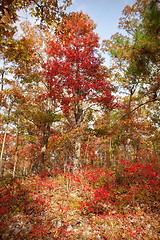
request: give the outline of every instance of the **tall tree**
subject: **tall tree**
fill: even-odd
[[[129,94],[128,109],[130,109],[133,97],[137,92],[137,107],[140,107],[150,102],[156,102],[160,100],[159,94],[160,92],[160,82],[159,73],[160,65],[159,67],[160,59],[160,43],[159,39],[160,25],[160,16],[159,1],[155,0],[149,0],[145,1],[139,0],[131,6],[126,6],[123,12],[123,16],[120,20],[120,27],[127,32],[127,36],[117,33],[110,38],[112,39],[104,42],[104,50],[109,52],[112,58],[113,62],[113,72],[116,80],[123,90]]]
[[[18,137],[21,137],[21,132],[27,132],[23,135],[25,143],[33,145],[37,150],[36,156],[32,155],[31,163],[35,162],[41,171],[44,167],[44,163],[46,158],[47,146],[50,135],[52,123],[60,119],[60,116],[54,113],[50,97],[42,98],[40,96],[49,92],[49,86],[45,80],[41,71],[41,64],[44,60],[45,56],[44,46],[50,37],[50,32],[40,28],[37,26],[32,27],[30,23],[28,22],[21,25],[22,35],[18,39],[10,41],[3,54],[10,64],[10,70],[12,74],[12,79],[8,81],[8,85],[4,84],[7,80],[2,75],[3,79],[1,89],[3,85],[1,101],[3,124],[5,126],[5,115],[9,115],[4,110],[10,109],[10,103],[14,103],[14,108],[12,112],[8,110],[11,116],[12,120],[8,121],[7,125],[12,121],[12,128],[17,125],[16,114],[20,115],[19,122],[19,132]],[[5,128],[4,136],[2,144],[4,146],[7,132],[7,128]],[[33,137],[38,141],[32,144],[32,141],[26,141],[26,139],[33,139]],[[4,147],[2,147],[0,162],[2,162]]]
[[[81,12],[79,13],[72,13],[63,18],[52,41],[49,42],[47,52],[49,58],[44,66],[45,70],[46,79],[50,86],[50,91],[49,95],[57,105],[61,107],[66,118],[70,119],[70,124],[76,131],[75,144],[74,171],[78,168],[80,159],[81,141],[81,133],[85,115],[89,105],[94,103],[98,104],[102,104],[109,108],[114,108],[114,98],[111,94],[111,84],[106,80],[107,74],[105,67],[102,66],[102,59],[98,56],[99,44],[99,39],[96,33],[94,33],[95,25],[91,19],[86,15]]]

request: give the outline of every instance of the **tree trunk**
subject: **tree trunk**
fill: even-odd
[[[1,91],[5,90],[4,89],[4,83],[5,69],[6,71],[5,66],[5,60],[3,56],[3,64],[2,68],[0,72],[1,72]]]
[[[109,159],[111,165],[112,163],[112,140],[110,136],[109,149],[110,155]]]
[[[15,157],[14,165],[13,174],[13,179],[15,176],[16,167],[18,158],[17,152],[18,150],[19,136],[19,120],[18,118],[17,132],[17,137],[16,144]]]
[[[89,141],[89,136],[87,142],[87,143],[84,156],[84,160],[83,160],[85,164],[89,165],[88,164],[88,151],[87,153],[88,149]]]
[[[73,172],[76,173],[80,165],[80,161],[81,147],[81,133],[79,128],[80,128],[83,121],[84,115],[83,117],[82,103],[83,102],[79,101],[77,103],[76,101],[75,108],[75,118],[77,131],[78,131],[76,135],[75,142],[75,154],[73,162],[74,167],[73,168]]]
[[[76,136],[75,145],[75,150],[74,165],[74,172],[77,171],[78,167],[79,169],[80,156],[81,150],[80,152],[81,148],[81,135],[79,132]]]
[[[3,167],[3,156],[5,145],[7,133],[8,125],[7,123],[7,126],[6,126],[3,140],[1,153],[0,160],[0,175],[2,175]]]
[[[39,171],[40,173],[43,169],[44,171],[44,165],[46,152],[47,148],[48,142],[50,132],[50,128],[49,124],[46,128],[45,125],[43,129],[42,144],[41,151],[40,160],[40,164],[39,168],[40,167]]]
[[[43,128],[42,143],[41,151],[40,160],[39,171],[40,173],[43,169],[44,171],[44,165],[46,152],[48,144],[48,140],[50,135],[50,123],[48,122]],[[52,107],[52,102],[51,98],[48,98],[48,103],[46,112],[49,113],[51,113]]]
[[[2,175],[3,165],[3,156],[5,145],[7,133],[8,125],[8,119],[7,121],[7,126],[6,126],[3,140],[1,153],[0,160],[0,175]],[[9,116],[14,102],[13,100],[10,104],[10,106],[8,112],[8,118]]]

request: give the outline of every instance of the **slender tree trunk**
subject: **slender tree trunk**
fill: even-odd
[[[5,66],[5,60],[3,57],[3,65],[1,71],[1,91],[5,90],[4,89],[4,83],[5,69],[6,71]]]
[[[50,131],[50,127],[49,124],[46,128],[45,125],[43,129],[42,144],[41,150],[40,161],[40,167],[39,171],[42,172],[40,171],[44,170],[45,157],[47,148],[48,142]]]
[[[4,71],[2,69],[1,77],[2,75],[1,80],[1,91],[3,91],[4,83]]]
[[[7,133],[8,127],[8,120],[7,122],[7,126],[6,126],[3,140],[1,153],[0,158],[0,175],[2,175],[3,167],[3,156],[5,145]],[[14,101],[12,101],[9,108],[8,113],[8,118],[9,116],[11,111]]]
[[[19,120],[18,118],[17,132],[16,146],[15,155],[14,167],[13,172],[13,179],[15,176],[16,167],[18,158],[17,152],[18,152],[19,136]]]
[[[107,153],[105,149],[104,158],[104,163],[103,165],[106,169],[106,167],[110,167],[109,166],[107,158]]]
[[[7,126],[6,126],[3,140],[1,153],[0,160],[0,175],[2,175],[3,169],[3,156],[5,145],[7,133],[8,125],[7,123]]]
[[[84,160],[85,164],[87,163],[88,165],[88,153],[87,153],[89,142],[89,136],[87,142],[87,143],[84,156]]]
[[[81,133],[79,133],[76,135],[75,146],[75,150],[74,165],[74,171],[77,170],[78,166],[79,167],[80,156],[81,150],[80,152],[81,148]]]
[[[18,159],[17,152],[16,150],[15,157],[14,165],[13,174],[13,178],[15,178],[15,174],[17,162]]]
[[[112,140],[110,136],[109,148],[110,150],[110,164],[112,164]]]
[[[44,125],[42,136],[42,145],[41,149],[40,164],[40,168],[42,169],[44,165],[44,162],[47,145],[46,147],[47,143],[46,142],[46,130]]]
[[[1,153],[0,158],[0,175],[2,175],[3,167],[3,161],[2,163],[3,159],[3,156],[5,144],[7,132],[8,124],[7,125],[5,131],[3,140]],[[3,91],[4,81],[4,63],[3,65],[3,69],[1,71],[1,91]],[[2,108],[2,105],[1,106]]]

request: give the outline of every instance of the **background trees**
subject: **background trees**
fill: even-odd
[[[59,119],[58,115],[51,112],[52,107],[49,98],[47,99],[41,98],[41,95],[46,94],[49,89],[41,71],[41,65],[45,58],[44,47],[49,38],[50,33],[49,26],[52,24],[56,24],[64,14],[64,9],[68,6],[70,1],[63,1],[62,5],[57,1],[1,1],[1,8],[2,16],[0,20],[1,26],[0,50],[2,67],[1,70],[1,125],[1,141],[2,145],[1,152],[1,172],[3,172],[3,166],[5,166],[4,157],[10,162],[13,168],[13,160],[12,156],[5,157],[5,153],[7,152],[6,137],[9,132],[8,130],[11,126],[12,134],[16,134],[18,127],[19,131],[19,139],[21,136],[21,140],[22,146],[16,146],[16,142],[13,141],[13,146],[15,146],[19,161],[27,162],[19,156],[19,153],[23,154],[22,148],[27,156],[31,156],[26,161],[29,161],[28,168],[32,169],[34,163],[44,161],[48,140],[50,133],[50,125]],[[32,27],[28,22],[21,24],[21,36],[15,37],[18,29],[12,25],[19,19],[19,9],[24,9],[40,20],[40,25]],[[32,160],[31,155],[25,152],[29,151],[32,150]],[[21,166],[19,171],[23,172]],[[41,169],[41,163],[38,169]]]
[[[119,27],[126,31],[127,36],[117,33],[109,39],[111,40],[104,41],[103,50],[109,52],[112,59],[112,65],[111,69],[112,73],[112,77],[116,86],[122,94],[127,95],[123,100],[124,111],[123,111],[121,116],[123,121],[131,122],[130,127],[128,124],[126,131],[128,138],[126,135],[126,140],[131,142],[131,138],[135,138],[135,142],[139,142],[133,135],[138,131],[138,136],[143,136],[144,140],[147,136],[148,140],[153,133],[154,136],[154,128],[158,130],[159,122],[157,114],[159,111],[159,96],[160,90],[159,67],[159,26],[160,28],[159,1],[138,1],[132,6],[126,6],[123,12],[123,16],[120,20]],[[140,134],[140,128],[132,129],[135,124],[140,124],[145,129],[146,124],[150,126],[151,131],[147,128],[146,134]],[[153,122],[152,120],[156,118]]]
[[[87,164],[98,165],[102,167],[110,166],[115,168],[122,158],[131,161],[151,161],[152,155],[159,159],[159,91],[160,87],[159,72],[159,1],[153,0],[135,2],[132,7],[127,5],[120,20],[120,27],[126,31],[127,36],[117,33],[108,40],[103,41],[103,51],[108,51],[112,59],[112,66],[108,69],[104,66],[100,53],[99,37],[95,34],[95,24],[89,17],[81,12],[65,14],[65,9],[72,2],[68,1],[12,1],[3,0],[1,4],[0,32],[1,78],[0,103],[1,104],[0,119],[1,130],[0,135],[1,150],[0,165],[1,173],[8,174],[25,173],[33,171],[51,170],[57,166],[64,169],[68,163],[74,164],[76,170],[80,164]],[[37,25],[33,26],[27,21],[21,24],[21,33],[19,34],[15,25],[19,19],[19,12],[23,10],[27,11],[37,19]]]

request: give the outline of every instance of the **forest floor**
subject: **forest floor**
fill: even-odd
[[[52,177],[50,173],[44,173],[40,176],[31,176],[5,180],[0,180],[0,240],[18,240],[43,239],[47,240],[58,239],[109,239],[113,240],[130,239],[151,239],[156,240],[160,239],[160,175],[155,165],[141,165],[140,171],[135,164],[131,166],[126,165],[122,167],[118,171],[104,170],[97,167],[90,167],[82,169],[75,175],[69,172],[63,173],[58,170],[54,171]]]

